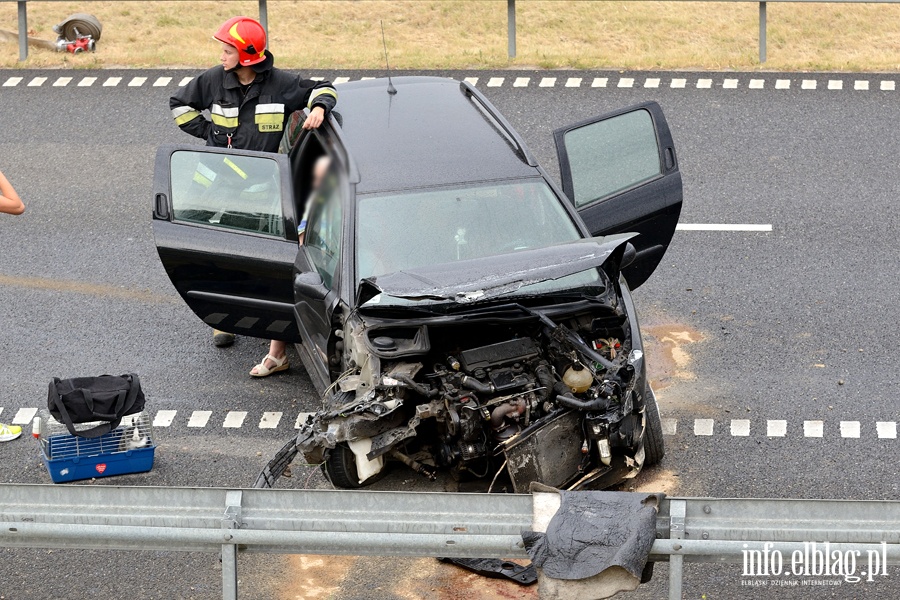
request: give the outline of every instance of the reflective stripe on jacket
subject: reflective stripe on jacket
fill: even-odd
[[[208,146],[227,147],[230,134],[232,147],[241,149],[276,152],[283,134],[285,124],[291,113],[304,108],[323,107],[327,115],[337,104],[337,92],[329,81],[319,82],[301,78],[270,66],[273,60],[267,51],[268,69],[264,65],[248,88],[243,90],[234,72],[226,73],[221,65],[208,70],[191,81],[170,98],[170,106],[175,123],[185,132],[205,140]],[[204,117],[202,110],[210,110],[210,120]]]

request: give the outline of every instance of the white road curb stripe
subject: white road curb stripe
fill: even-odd
[[[583,78],[568,78],[565,84],[565,87],[570,88],[575,88],[580,87]]]
[[[880,81],[880,90],[885,91],[895,91],[895,81],[891,80]]]
[[[659,88],[661,82],[660,78],[647,78],[644,83],[644,88]]]
[[[546,77],[542,78],[538,86],[544,88],[550,87],[554,87],[556,82],[556,77]]]
[[[712,79],[702,78],[697,80],[696,87],[698,89],[711,89],[712,85]]]
[[[734,437],[748,437],[750,434],[750,420],[746,419],[731,419],[731,435]]]
[[[791,80],[780,79],[776,80],[775,87],[775,89],[790,89]]]
[[[29,87],[38,87],[42,86],[45,81],[46,83],[47,77],[35,77],[26,85]]]
[[[518,77],[520,78],[516,78],[513,84],[513,87],[527,87],[530,81],[530,78],[526,77]]]
[[[827,86],[827,90],[843,90],[843,80],[829,80]]]
[[[634,78],[630,78],[626,77],[627,78],[620,78],[617,85],[618,88],[632,88],[634,83]]]
[[[64,87],[68,85],[72,81],[72,77],[60,77],[53,83],[53,87]]]
[[[171,77],[158,77],[153,84],[154,87],[163,87],[169,85],[172,79]]]
[[[97,79],[96,77],[85,77],[77,83],[77,87],[89,87],[93,85]]]
[[[854,82],[854,90],[859,91],[869,91],[869,80],[858,80]]]
[[[105,87],[114,87],[118,85],[121,81],[123,79],[120,77],[109,77],[102,85]]]
[[[817,84],[816,80],[803,80],[801,84],[801,90],[813,90],[817,89]]]
[[[487,87],[501,87],[504,81],[504,78],[500,77],[493,77],[488,80]]]
[[[608,79],[604,77],[602,78],[594,78],[592,82],[591,87],[597,88],[598,87],[604,88],[607,87]]]
[[[146,81],[148,77],[133,77],[131,81],[128,84],[129,87],[141,87]]]
[[[682,89],[686,87],[687,80],[683,78],[675,78],[670,82],[670,87],[674,89]]]
[[[725,79],[723,82],[723,89],[737,89],[739,81],[738,79]]]
[[[4,82],[3,87],[14,87],[18,85],[23,79],[22,77],[10,77]]]

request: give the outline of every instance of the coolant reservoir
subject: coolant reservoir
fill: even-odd
[[[567,369],[563,376],[562,382],[571,389],[575,393],[582,393],[588,390],[593,382],[593,378],[590,372],[579,363],[576,363]]]

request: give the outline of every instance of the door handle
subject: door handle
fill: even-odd
[[[674,168],[675,164],[674,148],[668,146],[665,150],[665,165],[666,171],[670,171]]]
[[[161,193],[157,193],[155,198],[154,211],[154,218],[162,220],[169,220],[169,214],[167,196]]]

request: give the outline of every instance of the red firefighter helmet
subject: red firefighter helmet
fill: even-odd
[[[265,30],[259,22],[249,17],[239,16],[227,20],[217,31],[214,35],[215,39],[234,47],[238,50],[240,66],[246,66],[253,65],[264,61],[267,39]]]

